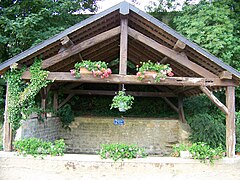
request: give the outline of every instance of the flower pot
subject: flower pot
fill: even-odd
[[[120,112],[125,112],[127,110],[124,108],[126,103],[124,102],[119,102],[119,108],[118,108]]]
[[[240,156],[240,152],[236,151],[238,152],[234,153],[238,156]]]
[[[191,153],[188,151],[180,151],[180,157],[183,158],[190,158],[191,157]]]
[[[81,66],[80,70],[80,74],[91,74],[93,73],[86,68],[82,68]]]
[[[149,76],[156,77],[157,72],[155,71],[146,71],[145,74],[145,76]]]

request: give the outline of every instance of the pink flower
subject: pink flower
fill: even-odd
[[[157,75],[158,74],[154,74],[151,76],[155,79]]]
[[[169,72],[168,75],[169,76],[171,77],[175,75],[174,74],[173,72]]]
[[[112,72],[110,68],[107,69],[108,74],[112,74]]]
[[[71,75],[75,75],[76,74],[76,70],[72,69],[70,71]]]
[[[142,75],[142,73],[141,72],[137,72],[137,74],[136,74],[138,77]]]

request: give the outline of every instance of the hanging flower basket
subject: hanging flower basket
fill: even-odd
[[[120,112],[124,112],[132,108],[132,104],[133,104],[134,97],[130,95],[126,95],[125,91],[120,91],[116,94],[118,95],[115,95],[112,101],[112,103],[110,109],[114,108],[118,108]]]
[[[91,74],[95,77],[99,77],[103,79],[104,78],[108,78],[112,73],[111,69],[106,66],[109,65],[105,62],[99,61],[95,61],[85,60],[81,62],[79,62],[74,65],[75,69],[71,69],[70,71],[71,75],[72,75],[76,78],[80,78],[81,76],[81,74]]]
[[[146,77],[151,77],[153,78],[155,82],[159,82],[166,79],[167,76],[172,76],[175,74],[172,71],[172,69],[169,64],[163,64],[157,63],[159,62],[154,63],[149,60],[150,61],[144,62],[140,62],[141,66],[140,68],[137,64],[137,74],[136,74],[139,80],[143,80]]]

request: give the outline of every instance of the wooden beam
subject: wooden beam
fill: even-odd
[[[226,92],[226,103],[228,110],[229,113],[226,116],[226,141],[227,157],[232,158],[235,156],[235,147],[236,143],[235,126],[235,88],[230,86],[228,86]]]
[[[65,105],[75,94],[69,94],[65,100],[61,103],[59,104],[58,109]]]
[[[50,72],[47,78],[47,80],[52,80],[56,82],[78,82],[85,83],[83,82],[92,83],[99,83],[120,84],[132,84],[153,85],[162,85],[183,86],[238,86],[238,83],[232,80],[221,80],[218,78],[201,78],[179,77],[168,77],[164,80],[156,83],[152,77],[147,77],[142,80],[142,81],[138,80],[136,75],[127,75],[111,74],[110,77],[102,79],[98,77],[94,78],[91,74],[87,75],[87,73],[85,76],[78,79],[74,78],[70,73],[71,72]],[[23,73],[22,79],[26,80],[30,80],[31,75],[29,71],[27,71]]]
[[[218,97],[215,97],[213,93],[206,87],[202,86],[200,86],[201,91],[208,96],[209,99],[218,107],[219,107],[219,108],[223,113],[228,114],[229,112],[228,113],[228,108],[221,102],[216,98]]]
[[[53,108],[56,112],[58,109],[58,92],[54,92],[53,101]]]
[[[185,49],[186,45],[186,44],[179,40],[178,40],[174,46],[173,49],[178,52],[181,52]]]
[[[183,98],[180,94],[178,97],[178,109],[179,119],[182,123],[186,123],[186,121],[183,108]]]
[[[57,54],[57,55],[51,57],[47,59],[42,62],[42,68],[45,69],[53,65],[62,61],[67,58],[71,57],[71,56],[76,54],[90,47],[102,42],[115,36],[119,34],[120,32],[120,27],[117,27],[102,33],[93,37],[78,44],[74,45],[66,50]]]
[[[219,76],[220,79],[232,79],[232,73],[231,73],[227,71],[222,71]]]
[[[9,96],[8,91],[8,84],[7,82],[6,90],[5,107],[4,121],[4,125],[3,130],[4,130],[3,135],[3,148],[5,152],[10,152],[12,149],[12,131],[11,126],[8,120],[8,94]]]
[[[73,94],[90,95],[99,95],[114,96],[116,93],[116,91],[111,91],[95,90],[63,90],[62,93],[67,94]],[[136,96],[145,97],[175,97],[177,96],[172,93],[166,92],[144,92],[128,91],[125,93],[138,97]],[[121,90],[121,87],[120,88]]]
[[[177,107],[166,97],[161,98],[164,99],[164,100],[174,111],[178,113],[179,112]]]
[[[121,27],[120,44],[120,55],[119,70],[119,74],[121,74],[126,75],[127,73],[127,62],[128,46],[128,21],[127,17],[123,16],[121,20]]]
[[[183,53],[179,53],[167,47],[162,45],[150,38],[133,29],[129,27],[128,30],[128,34],[135,39],[141,42],[154,49],[168,57],[176,62],[189,69],[195,72],[201,76],[204,77],[210,77],[215,78],[219,77],[197,64],[189,60],[185,54]]]

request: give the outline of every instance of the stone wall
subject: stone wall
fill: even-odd
[[[114,118],[94,117],[76,117],[74,122],[70,125],[71,131],[61,130],[60,137],[65,139],[65,143],[67,144],[67,151],[71,153],[95,153],[99,149],[101,144],[115,143],[119,143],[136,144],[140,147],[144,147],[148,153],[153,154],[164,155],[170,153],[173,145],[177,143],[186,141],[189,133],[188,128],[176,119],[170,119],[128,118],[124,118],[126,124],[122,125],[113,125]]]
[[[61,123],[58,117],[50,117],[48,116],[46,120],[43,121],[45,122],[38,121],[38,119],[33,117],[33,118],[30,119],[23,122],[22,126],[17,130],[16,138],[14,139],[20,139],[33,137],[42,139],[48,141],[52,141],[52,142],[57,139],[59,139],[59,134],[61,127]]]

